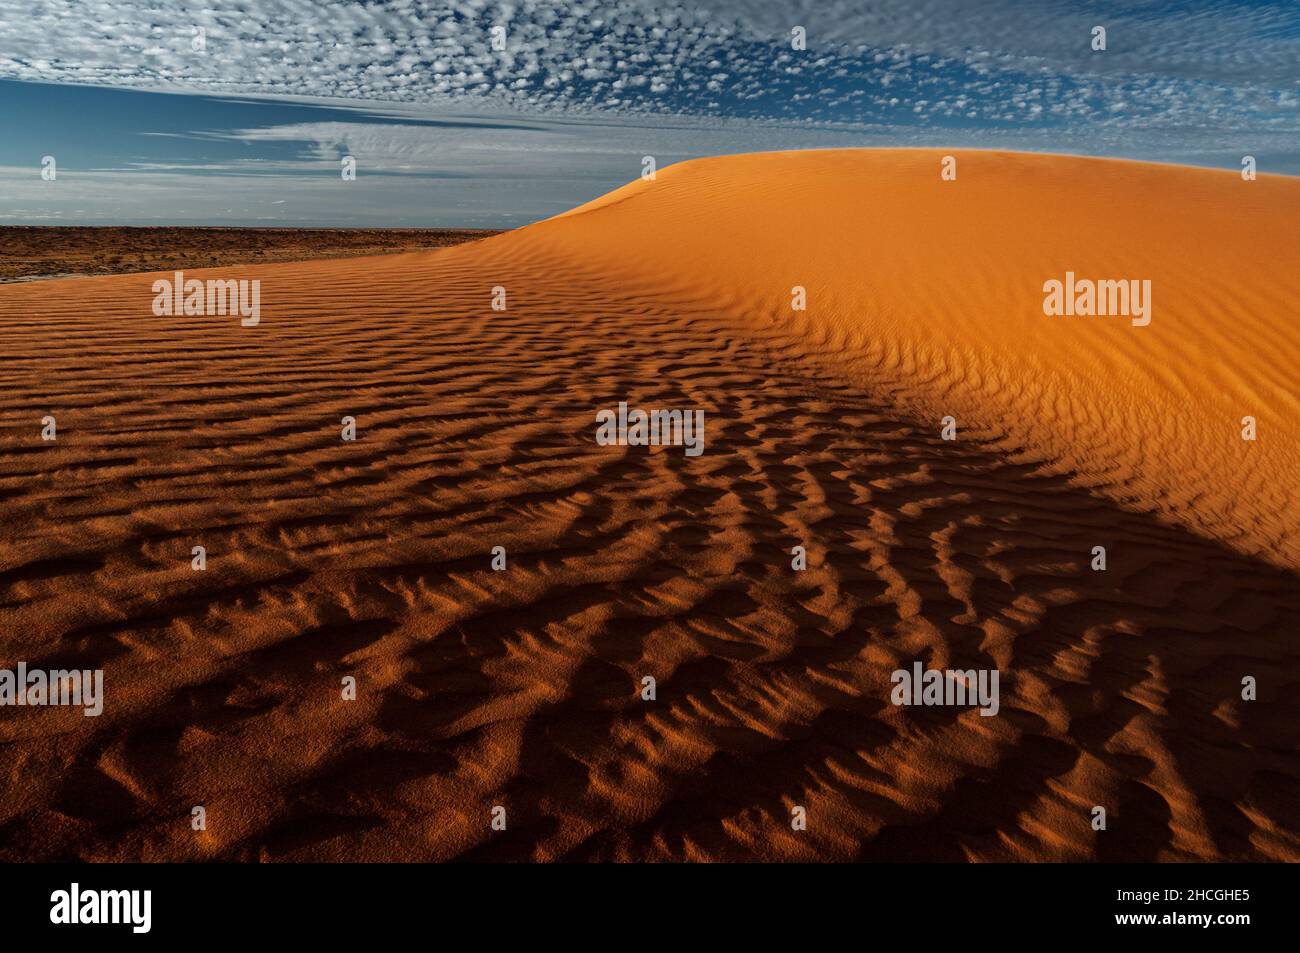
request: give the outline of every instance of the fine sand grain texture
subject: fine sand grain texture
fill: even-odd
[[[105,712],[13,707],[0,712],[0,857],[7,859],[1300,860],[1300,533],[1297,366],[1300,355],[1300,182],[1126,162],[998,153],[958,153],[958,181],[939,180],[940,151],[889,150],[769,154],[687,162],[551,221],[457,248],[373,258],[224,268],[195,275],[261,279],[261,324],[245,329],[235,316],[154,317],[150,274],[0,287],[0,634],[4,666],[104,668]],[[1043,283],[1065,275],[1152,280],[1153,321],[1043,315]],[[595,413],[618,405],[705,410],[705,451],[597,445]],[[929,668],[998,669],[1001,711],[891,705],[891,673],[919,661]],[[508,570],[491,571],[492,546],[507,548]],[[207,547],[207,571],[191,570],[192,546]],[[808,310],[791,312],[793,286],[807,288]],[[57,417],[58,440],[40,439],[43,416]],[[956,417],[958,440],[940,439],[942,416]],[[191,831],[192,806],[206,806],[207,830]],[[357,441],[340,440],[342,417],[356,417]],[[1258,418],[1258,440],[1240,439],[1245,415]],[[507,830],[490,829],[492,806],[507,808]],[[791,569],[793,546],[807,547],[808,570]],[[807,808],[807,831],[791,830],[792,807]],[[357,678],[357,700],[340,699],[343,676]],[[1096,545],[1107,547],[1107,571],[1089,568]],[[507,289],[507,311],[491,310],[493,287]],[[1241,700],[1243,677],[1257,680],[1258,700]],[[657,699],[641,700],[642,677],[657,679]],[[1091,828],[1093,807],[1106,807],[1107,830]]]

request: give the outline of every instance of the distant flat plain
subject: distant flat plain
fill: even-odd
[[[0,226],[0,283],[47,278],[160,271],[175,268],[215,267],[236,264],[279,262],[385,254],[449,246],[494,235],[497,231],[469,229],[333,229],[212,227]]]

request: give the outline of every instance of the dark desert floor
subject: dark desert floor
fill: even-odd
[[[43,278],[113,274],[373,255],[442,247],[492,236],[497,231],[444,229],[341,229],[142,227],[0,226],[0,283]]]

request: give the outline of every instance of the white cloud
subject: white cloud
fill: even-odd
[[[1164,114],[1206,118],[1253,106],[1242,90],[1296,93],[1300,17],[1295,6],[1206,2],[1194,10],[1162,13],[1160,4],[1092,5],[1087,13],[1069,1],[950,0],[693,0],[689,8],[645,0],[593,3],[541,0],[518,4],[392,1],[368,3],[218,0],[200,9],[171,0],[83,0],[72,17],[64,5],[0,0],[0,76],[24,80],[174,90],[450,105],[472,98],[515,110],[706,113],[728,113],[727,102],[752,105],[759,116],[839,120],[846,105],[868,111],[887,107],[886,85],[903,90],[909,107],[942,101],[957,81],[970,98],[963,112],[985,118],[1014,115],[996,109],[1003,97],[1036,90],[1050,97],[1043,110],[1071,94],[1096,103],[1103,118],[1112,102],[1136,97]],[[1095,21],[1108,26],[1107,52],[1091,52],[1088,32]],[[789,49],[790,28],[806,26],[810,50],[796,55]],[[507,50],[492,49],[490,30],[496,25],[507,28]],[[192,48],[202,29],[203,50]]]

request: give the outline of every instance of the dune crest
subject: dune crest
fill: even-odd
[[[995,439],[1126,504],[1153,509],[1201,533],[1288,568],[1300,567],[1300,410],[1295,371],[1300,355],[1300,181],[1272,175],[1248,183],[1235,173],[1112,160],[999,152],[957,152],[957,180],[940,179],[941,150],[821,150],[732,156],[680,163],[556,218],[496,240],[518,254],[541,253],[589,263],[630,290],[674,295],[739,317],[845,368],[865,388],[939,428],[942,416],[955,416],[960,435]],[[1150,323],[1139,327],[1128,318],[1044,315],[1044,284],[1078,279],[1150,282]],[[807,312],[792,311],[792,287],[807,289]],[[1246,416],[1256,418],[1257,440],[1241,438]]]

